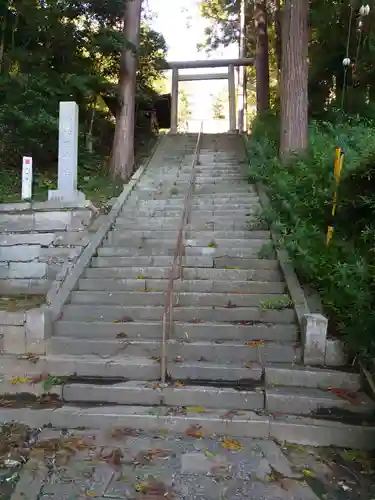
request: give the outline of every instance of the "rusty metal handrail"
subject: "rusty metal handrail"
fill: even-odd
[[[173,324],[173,303],[174,283],[176,279],[183,279],[183,258],[185,254],[184,233],[185,227],[190,223],[192,204],[192,197],[196,180],[196,166],[199,162],[200,149],[203,131],[203,121],[202,121],[194,153],[190,178],[189,181],[189,186],[186,192],[184,199],[183,213],[182,214],[171,268],[165,300],[162,324],[162,350],[160,363],[161,367],[161,382],[164,384],[166,380],[167,368],[167,342],[170,338]]]

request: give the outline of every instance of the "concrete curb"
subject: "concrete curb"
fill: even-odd
[[[327,335],[328,320],[323,315],[310,312],[305,294],[291,263],[290,258],[286,250],[278,249],[279,235],[270,227],[271,237],[275,247],[276,255],[279,261],[280,267],[286,283],[294,308],[298,324],[300,328],[303,351],[303,361],[305,365],[325,365],[326,357]],[[270,207],[270,201],[263,187],[260,183],[256,183],[256,186],[261,204],[264,209]]]
[[[158,147],[165,136],[161,136],[157,141],[153,148],[152,152],[144,165],[139,168],[133,175],[114,204],[104,221],[91,239],[91,240],[73,266],[60,288],[56,292],[53,288],[51,293],[47,294],[47,303],[48,307],[45,310],[45,315],[49,317],[47,321],[52,327],[52,323],[58,318],[64,305],[68,299],[72,291],[75,287],[83,271],[89,264],[106,235],[111,228],[126,201],[146,170]]]

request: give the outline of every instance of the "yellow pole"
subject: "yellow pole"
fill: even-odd
[[[340,147],[336,147],[335,151],[334,170],[335,186],[333,195],[330,222],[328,225],[326,239],[326,244],[329,245],[332,239],[334,230],[334,225],[336,212],[337,202],[337,194],[340,181],[341,177],[341,173],[343,165],[344,159],[344,152]]]

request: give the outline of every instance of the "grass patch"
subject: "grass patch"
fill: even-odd
[[[0,296],[0,310],[10,312],[14,312],[22,310],[27,310],[40,307],[41,305],[45,304],[45,295],[18,295],[16,296]]]

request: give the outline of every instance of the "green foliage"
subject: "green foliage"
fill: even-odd
[[[208,25],[205,31],[205,41],[198,47],[201,49],[205,49],[209,51],[217,49],[220,45],[227,46],[239,39],[239,22],[240,0],[201,0],[200,7],[202,17],[208,20]]]
[[[6,183],[1,185],[1,196],[4,200],[16,190],[11,188],[10,179],[18,183],[22,155],[32,155],[37,173],[37,198],[39,194],[39,185],[44,192],[54,181],[53,174],[57,169],[58,109],[60,100],[76,100],[80,109],[80,168],[94,166],[95,176],[104,164],[98,158],[110,155],[115,121],[99,96],[103,94],[115,94],[119,71],[121,50],[128,45],[122,33],[123,0],[106,1],[50,0],[39,2],[32,0],[0,0],[0,123],[1,179]],[[161,64],[165,57],[166,49],[164,38],[143,23],[141,30],[141,38],[137,79],[137,104],[148,102],[154,93],[152,87],[154,80],[159,79]],[[136,127],[137,137],[146,134],[144,117],[138,112]],[[88,175],[83,170],[80,175],[81,184]],[[9,178],[4,172],[10,172]]]
[[[187,120],[189,120],[192,114],[187,94],[185,90],[184,89],[180,89],[179,94],[179,99],[178,118],[179,126],[183,128],[185,125]]]
[[[261,122],[256,121],[248,145],[251,160],[250,169],[251,178],[264,183],[268,191],[274,212],[273,224],[281,234],[281,242],[288,250],[301,280],[311,285],[319,292],[330,321],[332,333],[343,337],[352,353],[375,356],[375,344],[373,333],[375,325],[374,290],[375,276],[374,253],[375,234],[374,217],[375,197],[374,192],[375,160],[375,128],[373,123],[364,120],[346,118],[343,123],[315,122],[310,125],[310,150],[306,158],[297,158],[287,166],[281,166],[278,157],[278,119],[270,115]],[[333,191],[333,167],[334,149],[337,144],[345,150],[345,162],[339,194],[337,223],[331,245],[326,247],[325,238]]]

